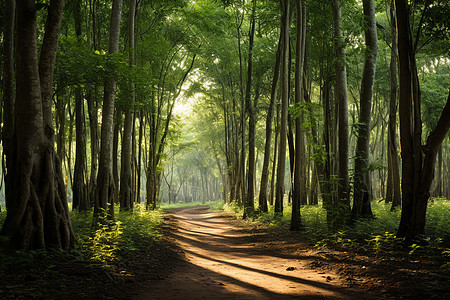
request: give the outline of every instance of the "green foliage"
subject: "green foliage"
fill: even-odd
[[[446,248],[442,253],[442,254],[448,261],[440,267],[445,268],[450,268],[450,248]]]
[[[396,237],[395,233],[400,220],[400,210],[391,211],[391,205],[374,201],[372,207],[374,214],[374,218],[356,220],[352,227],[343,228],[336,232],[330,231],[327,225],[327,217],[326,210],[319,206],[302,206],[301,213],[302,227],[306,237],[317,247],[331,247],[348,250],[371,252],[384,255],[391,254],[398,251],[405,252],[405,245],[404,240]],[[442,256],[450,258],[450,238],[450,206],[450,201],[443,199],[432,199],[427,214],[426,236],[422,236],[417,242],[410,247],[407,253],[411,255],[428,256]],[[275,227],[287,228],[290,221],[291,207],[286,204],[283,216],[277,218],[273,213],[273,207],[269,207],[269,213],[259,214],[253,221]],[[233,203],[224,205],[224,210],[237,215],[238,217],[242,216],[243,210],[242,206]],[[450,266],[447,262],[444,267]]]
[[[198,202],[199,201],[191,202],[165,203],[161,203],[161,208],[164,209],[169,209],[186,207],[197,206],[209,206],[212,210],[216,210],[216,211],[220,210],[224,210],[225,205],[229,205],[228,204],[224,204],[224,200],[215,200],[217,201]]]
[[[138,205],[131,211],[116,213],[117,221],[113,222],[105,219],[92,226],[92,221],[90,215],[72,211],[71,216],[73,227],[78,240],[81,253],[86,257],[92,260],[108,266],[111,261],[119,257],[119,255],[125,255],[130,251],[145,251],[149,245],[160,237],[157,227],[162,221],[162,213],[160,210],[150,211],[146,211],[142,205]],[[114,207],[117,211],[119,207]]]

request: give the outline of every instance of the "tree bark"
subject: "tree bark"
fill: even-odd
[[[334,218],[336,222],[335,225],[340,226],[347,222],[350,211],[350,204],[349,193],[350,189],[349,182],[348,163],[349,159],[348,116],[347,83],[345,44],[342,32],[341,0],[333,0],[333,26],[335,45],[335,69],[336,77],[335,96],[338,109],[338,180],[338,202],[334,204],[335,214]]]
[[[290,15],[289,0],[280,0],[282,12],[281,17],[282,31],[281,29],[282,41],[282,49],[281,53],[282,57],[281,62],[281,100],[282,98],[281,107],[280,132],[280,138],[278,154],[277,178],[276,185],[275,208],[275,213],[281,215],[283,212],[284,184],[285,177],[286,155],[287,129],[287,125],[289,85],[289,17]]]
[[[253,48],[256,22],[255,17],[256,1],[253,0],[253,5],[251,19],[251,25],[249,35],[249,49],[248,58],[247,81],[245,99],[246,110],[249,117],[249,126],[248,130],[249,138],[248,162],[247,185],[247,192],[244,203],[244,213],[243,218],[250,216],[254,213],[254,202],[255,194],[254,183],[256,175],[255,164],[255,136],[256,132],[255,108],[251,102],[251,98],[253,63]]]
[[[13,139],[14,135],[14,107],[15,103],[14,90],[14,35],[15,13],[15,0],[6,0],[5,7],[4,26],[3,49],[3,110],[4,108],[3,117],[2,139],[3,153],[6,160],[6,172],[4,168],[3,170],[5,173],[5,196],[6,206],[8,209],[9,203],[9,199],[11,199],[13,191],[10,190],[11,183],[6,183],[14,179],[9,174],[13,167],[14,157]]]
[[[120,202],[120,208],[123,210],[128,210],[133,208],[135,195],[135,190],[133,190],[132,177],[132,151],[131,143],[133,132],[134,108],[133,108],[135,100],[134,83],[130,83],[131,92],[130,107],[127,107],[125,115],[123,135],[122,142],[121,163],[120,188],[119,196]],[[135,52],[134,31],[135,14],[136,4],[136,0],[130,0],[130,6],[128,22],[129,56],[129,65],[131,69],[135,63],[134,50]]]
[[[72,208],[81,211],[87,211],[89,208],[89,204],[87,180],[86,159],[87,161],[86,152],[85,123],[83,89],[79,86],[75,88],[75,99],[76,143],[76,153],[74,170],[73,185],[72,187],[73,191],[73,204]],[[75,6],[74,12],[75,26],[75,32],[80,42],[82,37],[81,24],[81,0],[77,0]]]
[[[400,173],[399,159],[397,149],[397,135],[396,131],[397,125],[397,118],[396,118],[398,106],[397,91],[398,87],[397,78],[397,46],[395,25],[396,27],[394,8],[392,4],[391,9],[392,45],[391,50],[390,73],[390,101],[389,112],[388,135],[388,177],[386,189],[386,201],[392,203],[391,209],[392,210],[401,205]]]
[[[110,219],[114,220],[114,194],[115,188],[112,173],[113,124],[114,108],[116,81],[115,76],[111,76],[105,80],[104,93],[102,116],[101,141],[99,163],[99,170],[97,179],[96,194],[96,198],[94,204],[94,212],[95,216],[100,216],[100,214],[107,214]],[[113,0],[110,28],[109,49],[109,53],[118,53],[119,41],[120,25],[122,6],[122,0]]]
[[[365,41],[367,50],[361,86],[359,124],[358,125],[357,143],[355,153],[355,165],[354,198],[352,212],[352,218],[357,219],[361,217],[372,217],[371,204],[369,170],[369,151],[371,115],[372,97],[375,77],[378,47],[377,30],[375,16],[375,9],[374,0],[363,0],[363,5],[365,25]]]
[[[267,189],[269,181],[269,168],[271,149],[272,128],[272,124],[275,107],[276,99],[276,93],[277,89],[280,70],[281,43],[281,36],[278,45],[275,60],[275,64],[271,90],[270,101],[268,110],[266,118],[266,136],[264,152],[263,166],[261,174],[260,188],[259,201],[259,210],[262,212],[268,212],[267,197]]]
[[[409,18],[408,3],[404,0],[395,0],[395,7],[397,22],[397,37],[400,87],[399,94],[400,136],[402,166],[402,210],[400,224],[398,229],[397,236],[406,238],[406,242],[411,242],[418,235],[424,233],[425,227],[427,205],[430,194],[430,189],[434,174],[436,154],[450,127],[450,93],[438,123],[428,137],[426,144],[422,147],[422,125],[420,111],[420,90],[417,72],[416,61]]]
[[[44,119],[44,112],[47,108],[43,102],[42,95],[42,86],[46,91],[51,84],[53,67],[45,64],[55,64],[53,59],[44,59],[41,63],[43,78],[39,76],[37,53],[36,35],[37,13],[33,2],[17,1],[17,33],[16,56],[17,60],[15,117],[14,152],[15,158],[12,163],[11,174],[12,180],[7,183],[11,192],[6,219],[2,229],[2,235],[7,236],[12,247],[24,249],[47,249],[51,248],[66,249],[76,243],[70,220],[60,161],[56,154],[52,137],[52,130]],[[41,51],[56,51],[57,47],[60,24],[64,2],[52,0],[48,9],[57,15],[49,14],[48,18],[53,16],[57,22],[48,21],[45,46]],[[41,53],[41,57],[51,58],[55,57],[56,53]]]
[[[295,78],[295,105],[298,110],[295,120],[295,148],[294,169],[293,188],[292,211],[290,230],[299,230],[301,226],[300,205],[307,203],[306,190],[306,179],[305,175],[306,171],[306,157],[305,153],[306,149],[305,138],[305,133],[301,126],[303,119],[302,107],[303,99],[302,80],[303,82],[303,71],[305,56],[306,28],[306,6],[304,0],[297,0],[296,5],[297,21],[296,25],[297,29],[296,55]]]

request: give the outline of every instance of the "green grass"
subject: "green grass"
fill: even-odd
[[[118,207],[115,207],[115,214],[116,218],[115,222],[108,221],[100,222],[94,227],[92,223],[92,213],[80,213],[76,211],[71,211],[71,217],[72,223],[78,242],[78,250],[85,256],[95,261],[107,264],[118,257],[119,254],[124,255],[131,251],[146,251],[150,245],[160,237],[158,230],[158,225],[162,222],[163,216],[162,210],[146,211],[143,205],[138,205],[131,211],[120,212]]]
[[[200,201],[185,203],[187,202],[167,203],[161,203],[160,206],[161,209],[169,209],[186,207],[201,206],[209,206],[211,209],[216,210],[222,210],[224,204],[223,200],[215,200],[217,201],[213,201],[201,202]]]
[[[371,202],[374,215],[373,219],[364,219],[356,221],[354,225],[345,227],[336,232],[328,231],[326,219],[326,211],[320,206],[301,206],[301,216],[303,231],[310,242],[318,247],[330,247],[348,250],[357,250],[381,254],[388,254],[400,251],[406,252],[412,255],[441,256],[450,261],[450,200],[442,199],[432,199],[429,203],[427,211],[427,221],[424,235],[420,237],[421,243],[417,243],[405,249],[403,241],[395,236],[400,220],[400,209],[391,211],[391,205],[376,201]],[[269,213],[257,213],[252,221],[274,227],[278,227],[287,230],[291,217],[291,206],[285,202],[283,216],[276,216],[273,211],[273,207],[269,207]],[[239,218],[243,217],[243,207],[235,203],[224,204],[224,211],[234,214]],[[450,262],[445,264],[450,268]]]

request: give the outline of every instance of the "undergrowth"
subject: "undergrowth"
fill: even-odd
[[[79,250],[85,257],[108,266],[112,261],[133,251],[146,251],[150,245],[160,237],[157,227],[162,221],[162,210],[146,211],[143,205],[138,205],[131,211],[124,211],[116,213],[116,220],[113,222],[109,220],[102,220],[93,226],[92,221],[91,214],[81,213],[74,211],[71,212],[71,218],[74,230],[77,237]],[[114,209],[118,210],[118,206]]]
[[[182,202],[170,203],[162,202],[159,206],[163,209],[170,209],[186,207],[197,206],[209,206],[211,209],[216,210],[222,210],[224,204],[223,200],[217,200],[215,201],[210,201],[202,202],[198,201],[192,202]]]
[[[347,250],[369,252],[378,255],[391,255],[395,253],[407,254],[413,256],[440,257],[447,261],[442,267],[450,267],[450,201],[443,199],[433,199],[428,203],[426,230],[425,235],[418,237],[418,241],[406,247],[403,239],[397,238],[395,234],[400,220],[400,209],[391,211],[391,205],[376,201],[372,201],[372,208],[375,218],[358,220],[351,226],[345,226],[334,232],[327,229],[326,212],[321,206],[301,206],[301,218],[304,235],[312,244],[319,248],[329,247]],[[274,227],[284,227],[287,231],[291,216],[291,206],[285,202],[283,216],[275,215],[271,206],[268,213],[256,213],[252,221]],[[243,206],[233,203],[224,205],[224,211],[234,214],[241,219],[243,214]]]

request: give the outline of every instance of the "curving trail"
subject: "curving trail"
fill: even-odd
[[[192,207],[171,210],[167,213],[166,223],[170,228],[170,235],[186,255],[187,261],[176,266],[174,272],[168,277],[163,280],[153,281],[148,284],[142,294],[138,295],[135,299],[369,299],[367,294],[359,294],[344,288],[343,283],[336,274],[323,272],[311,269],[307,265],[313,260],[311,254],[305,250],[302,255],[285,255],[271,249],[269,243],[258,243],[257,230],[249,230],[242,222],[224,214],[209,211],[208,207]]]

